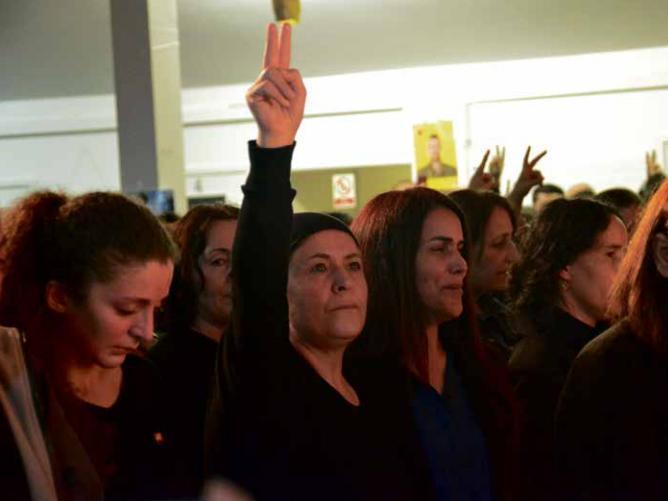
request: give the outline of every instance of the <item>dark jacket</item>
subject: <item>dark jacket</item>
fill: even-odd
[[[554,308],[533,319],[531,324],[532,329],[515,348],[509,363],[511,377],[521,408],[522,423],[521,452],[521,499],[532,500],[562,499],[555,493],[558,485],[554,460],[554,418],[559,397],[572,363],[581,349],[598,334],[599,330],[581,322],[559,308]]]
[[[71,395],[58,394],[43,377],[39,386],[42,416],[59,499],[64,501],[104,499],[108,500],[135,499],[166,499],[172,497],[172,454],[163,436],[164,430],[161,424],[163,413],[159,382],[155,368],[147,359],[128,355],[123,365],[123,381],[118,399],[110,408],[102,408],[82,401]]]
[[[499,363],[506,365],[512,354],[513,349],[520,339],[514,328],[511,320],[512,312],[510,308],[500,296],[493,294],[486,294],[478,298],[477,302],[479,309],[478,317],[481,339],[485,345],[488,353]]]
[[[252,142],[250,146],[251,170],[243,190],[245,194],[234,243],[232,276],[234,304],[231,329],[223,339],[208,427],[207,449],[211,472],[224,476],[248,491],[258,500],[361,500],[374,499],[395,500],[428,499],[429,483],[424,477],[427,473],[420,466],[417,434],[411,427],[408,399],[395,398],[395,391],[377,391],[396,387],[392,373],[361,366],[347,376],[360,397],[360,407],[349,404],[295,351],[289,340],[289,324],[286,292],[294,191],[289,185],[290,165],[293,148],[261,149]]]
[[[191,329],[185,329],[181,331],[173,330],[163,335],[149,353],[149,357],[158,368],[163,385],[169,393],[164,418],[166,433],[176,454],[177,465],[174,496],[195,498],[201,493],[204,479],[204,428],[206,411],[214,374],[218,343],[212,339]]]
[[[588,344],[576,359],[562,393],[556,420],[556,438],[557,458],[565,490],[563,499],[595,501],[612,500],[637,501],[651,501],[668,500],[668,359],[658,354],[633,333],[627,321],[622,321]]]

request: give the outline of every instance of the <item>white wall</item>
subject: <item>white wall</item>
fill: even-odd
[[[526,143],[550,150],[541,165],[547,179],[567,186],[578,181],[588,181],[598,189],[620,183],[636,189],[643,177],[643,151],[654,148],[663,151],[662,140],[668,138],[668,47],[581,56],[397,70],[306,79],[309,94],[306,116],[298,137],[299,146],[295,155],[295,169],[412,163],[412,124],[440,119],[454,119],[463,184],[485,148],[501,143],[508,146],[507,175],[514,178]],[[0,103],[0,204],[4,194],[15,193],[18,186],[62,187],[72,191],[119,188],[113,96],[88,97]],[[183,107],[186,168],[189,195],[227,194],[233,201],[240,201],[239,185],[247,169],[246,142],[256,131],[244,104],[245,85],[223,87],[183,90]]]
[[[637,190],[646,178],[644,152],[655,146],[658,155],[662,155],[661,138],[662,134],[668,141],[668,90],[647,91],[531,100],[515,102],[482,103],[470,107],[471,138],[475,138],[471,150],[480,152],[490,145],[507,144],[507,179],[513,179],[517,176],[527,144],[532,144],[534,153],[548,148],[548,155],[541,161],[540,168],[547,181],[566,188],[578,182],[589,182],[598,191],[615,186],[625,186]]]

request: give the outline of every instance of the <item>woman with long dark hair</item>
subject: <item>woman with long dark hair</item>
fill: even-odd
[[[510,284],[510,293],[524,337],[515,348],[509,364],[516,394],[523,407],[523,438],[522,443],[523,499],[559,499],[554,463],[554,417],[558,398],[572,362],[583,346],[601,332],[601,325],[606,319],[609,291],[626,248],[627,233],[623,222],[612,207],[590,200],[582,199],[568,200],[562,199],[551,202],[541,213],[524,241],[522,258],[513,271]]]
[[[512,406],[503,387],[502,377],[497,378],[484,356],[477,330],[474,304],[467,278],[469,256],[464,218],[458,206],[447,196],[426,188],[415,188],[410,190],[382,193],[367,203],[353,223],[364,256],[369,292],[367,324],[356,350],[361,356],[381,358],[402,367],[412,379],[414,414],[430,464],[433,480],[439,499],[510,499],[512,494],[512,455],[515,432]]]
[[[169,291],[175,253],[171,240],[159,222],[148,209],[119,194],[92,193],[72,198],[50,192],[32,194],[21,201],[6,215],[1,249],[3,278],[0,290],[0,324],[15,327],[26,337],[24,347],[33,382],[39,417],[48,446],[58,499],[157,499],[169,495],[169,450],[161,420],[160,386],[153,365],[138,355],[140,344],[153,338],[153,314]]]
[[[507,303],[506,296],[512,265],[518,261],[519,253],[514,241],[516,228],[515,214],[510,204],[504,197],[492,192],[480,192],[466,189],[449,194],[463,212],[469,232],[471,252],[469,279],[474,297],[482,339],[495,357],[505,366],[519,337],[513,329],[511,319],[512,313]]]
[[[575,361],[562,393],[556,420],[556,441],[562,484],[566,486],[563,499],[584,500],[640,500],[655,501],[668,499],[668,398],[668,308],[665,303],[668,296],[668,181],[664,181],[649,202],[638,224],[613,286],[610,313],[616,324],[585,347]]]
[[[158,367],[163,381],[170,394],[170,403],[165,419],[182,469],[179,479],[182,485],[179,495],[194,497],[200,494],[203,478],[204,422],[219,342],[231,319],[232,299],[230,274],[231,256],[239,209],[223,204],[197,205],[174,225],[173,236],[180,252],[168,298],[162,316],[161,328],[165,330],[158,342],[149,352],[149,356]]]

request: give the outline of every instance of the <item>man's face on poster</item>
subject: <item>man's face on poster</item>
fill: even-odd
[[[438,137],[430,137],[427,144],[427,151],[431,162],[432,161],[436,161],[440,160],[440,141]]]

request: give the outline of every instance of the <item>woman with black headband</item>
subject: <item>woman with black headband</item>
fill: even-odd
[[[290,27],[284,24],[279,38],[275,25],[268,26],[264,70],[247,94],[247,101],[258,125],[258,139],[249,144],[251,169],[243,189],[245,196],[239,219],[232,258],[234,305],[231,332],[224,337],[213,407],[210,414],[208,447],[211,472],[221,475],[249,491],[257,500],[428,499],[419,459],[417,440],[412,438],[409,409],[391,377],[395,373],[366,365],[344,372],[344,351],[362,330],[366,315],[367,289],[359,246],[347,226],[334,218],[319,213],[292,214],[291,204],[295,193],[289,181],[294,138],[302,118],[306,93],[298,70],[289,69]]]

